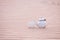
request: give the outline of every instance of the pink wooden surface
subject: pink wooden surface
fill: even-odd
[[[0,40],[60,40],[60,0],[0,0]],[[37,28],[33,29],[29,29],[27,25],[27,22],[31,20],[38,20],[38,17],[41,17],[42,16],[46,17],[47,21],[47,25],[45,29],[41,29]]]

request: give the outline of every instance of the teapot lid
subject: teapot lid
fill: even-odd
[[[45,20],[45,21],[47,20],[43,17],[39,17],[39,20]]]

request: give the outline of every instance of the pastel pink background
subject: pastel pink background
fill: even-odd
[[[60,40],[60,0],[0,0],[0,40]],[[28,22],[32,20],[33,20],[37,21],[39,16],[40,17],[43,16],[45,17],[47,21],[47,25],[45,29],[38,29],[40,28],[30,29],[28,28],[27,23]]]

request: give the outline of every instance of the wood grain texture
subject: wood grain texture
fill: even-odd
[[[60,40],[60,0],[0,0],[0,40]],[[34,28],[33,30],[33,28],[31,29],[28,28],[27,23],[28,22],[32,20],[33,20],[37,21],[39,16],[40,18],[41,16],[45,17],[47,21],[47,25],[45,29]]]

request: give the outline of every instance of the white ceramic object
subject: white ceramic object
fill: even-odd
[[[46,19],[44,17],[40,17],[42,18],[39,18],[38,23],[37,22],[38,27],[43,28],[47,27],[46,26]]]
[[[35,21],[32,21],[28,22],[28,27],[30,27],[31,28],[36,26],[36,22]]]

